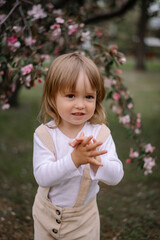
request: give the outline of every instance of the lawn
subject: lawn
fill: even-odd
[[[142,137],[146,143],[150,143],[156,146],[157,164],[152,175],[144,176],[142,171],[137,171],[136,164],[128,165],[125,164],[125,159],[127,158],[130,146],[132,146],[132,141],[128,139],[127,131],[120,126],[116,117],[109,109],[109,102],[103,102],[107,112],[108,123],[115,141],[119,157],[124,164],[125,175],[120,184],[114,187],[109,187],[101,183],[101,189],[98,195],[98,200],[101,222],[101,240],[156,240],[160,239],[160,189],[159,185],[160,181],[160,166],[159,162],[160,150],[159,144],[160,128],[159,120],[160,112],[160,67],[157,62],[149,65],[149,71],[145,73],[132,70],[130,65],[124,69],[123,78],[131,93],[134,99],[135,105],[135,112],[142,112],[143,130]],[[37,187],[32,172],[32,138],[34,130],[39,123],[36,118],[38,113],[42,91],[42,85],[39,84],[31,90],[22,89],[20,96],[20,106],[16,109],[12,109],[0,112],[0,173],[1,179],[0,202],[0,240],[29,240],[33,239],[33,232],[31,212],[32,205]]]

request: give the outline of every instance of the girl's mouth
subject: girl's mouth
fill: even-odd
[[[83,116],[85,114],[81,112],[75,112],[77,113],[72,113],[72,115],[77,116]]]
[[[80,112],[75,112],[77,113],[72,113],[72,115],[76,117],[80,117],[84,116],[84,113]]]

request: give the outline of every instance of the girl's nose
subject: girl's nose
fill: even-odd
[[[76,103],[76,108],[79,109],[79,110],[84,109],[85,106],[83,100],[78,100]]]

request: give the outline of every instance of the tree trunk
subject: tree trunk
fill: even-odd
[[[136,65],[136,69],[140,70],[144,70],[146,69],[145,62],[145,44],[144,40],[147,27],[148,19],[149,18],[148,13],[148,8],[149,2],[146,0],[141,0],[140,5],[140,15],[139,20],[137,25],[138,27],[138,39],[136,53],[137,61]]]
[[[17,108],[19,106],[19,102],[18,99],[19,101],[19,96],[20,90],[22,86],[20,83],[20,81],[17,81],[16,85],[16,89],[13,93],[11,97],[9,99],[8,103],[9,103],[11,107],[13,107]]]

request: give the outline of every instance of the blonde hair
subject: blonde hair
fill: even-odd
[[[76,86],[76,82],[78,78],[79,73],[82,69],[87,76],[90,82],[92,88],[96,90],[96,105],[94,114],[89,121],[94,124],[99,124],[106,123],[106,117],[102,106],[102,102],[105,96],[105,91],[103,79],[97,67],[93,61],[86,57],[78,53],[67,53],[69,54],[64,54],[56,58],[51,64],[47,73],[44,88],[41,105],[41,108],[39,116],[42,117],[44,124],[51,120],[55,119],[56,126],[59,126],[61,119],[57,110],[56,105],[56,96],[58,92],[63,92],[67,89],[68,90],[73,90],[74,92]]]

